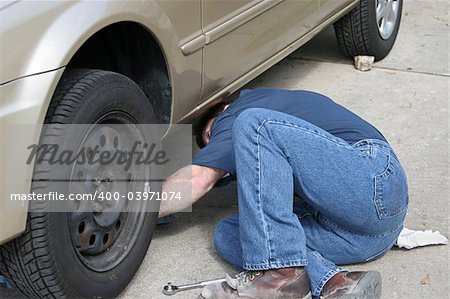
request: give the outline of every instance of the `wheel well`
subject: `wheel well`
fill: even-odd
[[[145,27],[133,22],[119,22],[104,28],[88,39],[76,53],[67,66],[69,68],[87,68],[113,71],[124,75],[130,78],[138,84],[149,100],[152,104],[157,118],[160,123],[168,123],[170,119],[172,96],[171,87],[167,68],[164,56],[159,45],[155,39]]]

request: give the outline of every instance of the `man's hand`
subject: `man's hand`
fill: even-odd
[[[159,214],[159,218],[181,211],[189,207],[212,189],[217,181],[224,176],[225,172],[222,170],[210,167],[194,165],[190,165],[182,168],[166,179],[163,184],[162,189],[162,193],[174,192],[181,195],[179,201],[178,199],[166,200],[161,201],[161,204]]]

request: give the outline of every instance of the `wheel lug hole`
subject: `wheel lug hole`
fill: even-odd
[[[94,234],[92,234],[89,240],[89,245],[91,245],[91,246],[95,244],[96,239],[96,235]]]
[[[103,238],[103,244],[106,244],[107,243],[109,238],[109,234],[107,233],[106,233]]]
[[[85,228],[85,223],[84,221],[80,223],[78,227],[78,233],[81,234],[84,232]]]

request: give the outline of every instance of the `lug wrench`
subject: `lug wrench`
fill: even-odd
[[[181,291],[191,290],[192,289],[201,288],[207,285],[215,283],[220,283],[225,281],[227,279],[223,278],[219,278],[217,279],[203,281],[191,284],[182,285],[178,286],[174,285],[170,282],[165,286],[164,287],[162,293],[168,296],[169,296],[173,295]]]

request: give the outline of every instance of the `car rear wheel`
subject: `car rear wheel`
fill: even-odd
[[[381,60],[386,57],[392,48],[396,39],[400,25],[403,2],[403,0],[361,0],[359,4],[350,12],[334,24],[335,31],[341,50],[347,55],[351,57],[362,55],[374,56],[376,61]]]
[[[20,237],[0,247],[0,261],[3,261],[2,273],[12,285],[28,297],[47,298],[74,298],[113,297],[119,294],[131,280],[141,263],[148,249],[156,223],[159,202],[131,202],[126,200],[120,202],[121,206],[112,211],[110,206],[103,206],[98,210],[80,209],[78,201],[74,202],[71,212],[50,212],[45,209],[49,202],[30,203],[30,211],[25,232]],[[137,85],[128,78],[116,73],[97,70],[68,70],[63,77],[50,104],[46,118],[46,124],[88,124],[85,130],[67,137],[56,130],[43,128],[40,144],[63,144],[69,142],[82,147],[100,141],[102,148],[129,148],[134,140],[146,141],[147,136],[137,129],[138,124],[149,124],[157,122],[151,104]],[[33,177],[32,191],[43,193],[56,191],[52,179],[65,175],[70,178],[63,188],[70,193],[89,193],[104,187],[112,181],[111,177],[117,173],[116,165],[72,165],[61,168],[59,173],[46,163],[36,164]],[[126,175],[127,180],[119,181],[115,187],[126,193],[144,189],[144,178],[150,178],[150,166],[131,166]],[[160,187],[151,182],[153,190]],[[108,124],[121,125],[125,126],[113,126]]]

